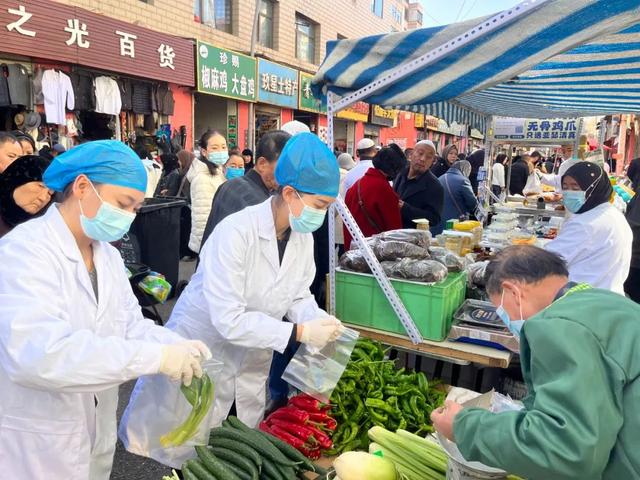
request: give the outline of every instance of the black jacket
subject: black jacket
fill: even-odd
[[[438,156],[431,169],[431,171],[436,177],[440,177],[449,170],[450,166],[444,158]]]
[[[440,223],[443,209],[444,195],[444,189],[438,180],[432,172],[428,171],[416,178],[412,179],[408,179],[409,169],[408,167],[394,180],[394,190],[397,192],[404,204],[401,210],[403,224],[403,228],[415,228],[416,224],[412,221],[415,219],[425,218],[429,220],[431,226],[435,226]]]
[[[529,166],[524,160],[520,160],[512,164],[511,168],[511,172],[510,185],[509,190],[511,195],[519,194],[520,195],[524,195],[523,190],[526,185],[529,174]]]
[[[218,189],[213,199],[211,211],[202,238],[202,246],[206,241],[215,228],[223,219],[232,214],[240,211],[249,206],[257,205],[269,198],[270,193],[259,174],[255,170],[251,170],[243,176],[223,183]]]

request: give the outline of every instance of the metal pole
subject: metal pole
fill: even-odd
[[[333,204],[329,210],[329,220],[328,224],[329,234],[329,266],[330,270],[329,275],[329,313],[335,316],[336,308],[336,301],[335,284],[337,260],[337,254],[335,246],[335,224],[336,208]],[[334,124],[333,120],[334,110],[334,102],[335,94],[328,92],[327,97],[327,138],[326,143],[332,152],[334,149],[334,134],[333,130]]]
[[[249,127],[247,133],[247,139],[248,147],[255,153],[255,105],[253,102],[249,102],[248,117]],[[250,49],[250,56],[254,58],[257,42],[257,33],[259,21],[260,9],[262,0],[256,0],[256,3],[254,13],[253,25]]]

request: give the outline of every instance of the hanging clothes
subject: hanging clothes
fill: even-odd
[[[131,80],[127,79],[118,79],[118,84],[120,89],[121,101],[121,105],[122,103],[121,109],[125,111],[132,111],[132,84]]]
[[[41,68],[36,68],[33,76],[32,85],[33,104],[35,105],[44,104],[44,97],[42,91],[42,81],[44,70]]]
[[[156,95],[157,113],[164,115],[174,115],[174,107],[175,103],[173,93],[167,84],[159,84],[156,90]]]
[[[31,94],[28,73],[25,67],[20,64],[10,64],[7,66],[8,72],[8,86],[11,103],[13,105],[18,105],[28,107],[30,103]]]
[[[5,64],[0,65],[0,106],[9,106],[11,103],[10,99],[8,82],[7,77],[7,72],[8,72],[6,63]]]
[[[141,114],[152,114],[152,86],[150,83],[142,82],[132,82],[132,108],[134,113]]]
[[[75,109],[80,110],[92,111],[95,110],[96,104],[96,100],[93,82],[93,76],[90,72],[82,71],[75,71],[70,74],[71,81],[75,96]]]
[[[115,80],[110,77],[105,76],[95,77],[94,81],[96,97],[96,112],[112,115],[119,115],[121,108],[121,99],[119,86]]]
[[[70,78],[62,72],[58,72],[54,70],[46,70],[42,77],[42,90],[44,98],[44,104],[47,123],[52,124],[65,125],[65,105],[70,110],[75,109],[75,101],[73,89]]]

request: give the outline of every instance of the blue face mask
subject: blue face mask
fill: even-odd
[[[576,213],[583,207],[586,202],[586,191],[577,191],[563,190],[563,203],[566,209],[572,213]]]
[[[290,210],[289,217],[290,226],[293,231],[300,233],[310,233],[319,229],[323,224],[327,211],[325,210],[321,210],[310,207],[305,204],[299,194],[298,195],[304,206],[302,211],[299,217],[295,217]]]
[[[229,180],[240,177],[244,176],[245,171],[244,168],[227,167],[226,172],[226,178]]]
[[[228,161],[229,157],[227,149],[222,151],[218,151],[208,152],[207,157],[208,161],[214,164],[219,166],[223,165]]]
[[[136,216],[136,214],[118,208],[104,201],[92,185],[93,190],[101,201],[101,204],[94,218],[89,218],[84,215],[81,202],[79,202],[81,211],[80,220],[82,229],[86,236],[94,240],[99,241],[111,242],[119,240],[129,231],[130,227]]]
[[[503,304],[504,300],[504,292],[503,290],[501,305],[497,308],[496,313],[503,322],[507,327],[512,334],[519,340],[522,327],[524,324],[524,320],[522,314],[522,308],[520,305],[520,320],[511,320],[509,315],[504,308]]]

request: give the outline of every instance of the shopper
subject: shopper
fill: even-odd
[[[253,168],[254,168],[254,162],[253,153],[251,149],[244,149],[242,152],[242,156],[244,160],[244,167],[246,172],[247,172]]]
[[[14,135],[4,132],[0,132],[0,174],[2,174],[9,165],[18,158],[23,155],[22,147]]]
[[[18,130],[11,133],[16,137],[16,138],[20,144],[22,151],[22,155],[33,155],[36,150],[35,140],[28,134],[24,132]]]
[[[439,224],[442,218],[442,213],[444,197],[444,191],[438,180],[430,170],[436,154],[435,146],[430,140],[422,140],[416,144],[408,166],[398,176],[394,182],[394,189],[401,199],[399,203],[401,210],[403,228],[416,228],[415,219],[427,219],[432,226]]]
[[[163,170],[160,180],[156,189],[155,196],[176,197],[180,188],[181,180],[181,176],[179,170],[179,164],[178,157],[174,154],[170,153],[160,154]]]
[[[503,194],[506,188],[505,171],[505,162],[507,162],[507,154],[498,154],[495,159],[494,164],[492,168],[492,191],[495,196],[501,199]]]
[[[354,185],[356,181],[363,177],[368,170],[373,167],[372,160],[377,151],[374,141],[368,138],[363,138],[357,143],[356,148],[358,159],[355,167],[349,172],[345,178],[345,192],[349,190]]]
[[[194,159],[187,176],[190,186],[192,217],[192,223],[189,247],[194,253],[199,253],[205,228],[211,209],[213,199],[219,186],[224,183],[225,178],[222,166],[228,161],[228,153],[226,140],[220,133],[214,130],[207,130],[199,140],[200,154],[200,159]]]
[[[444,149],[441,156],[436,158],[434,164],[431,169],[431,172],[438,178],[445,174],[448,171],[452,164],[458,160],[458,147],[453,144],[448,144]]]
[[[608,289],[624,295],[624,283],[629,273],[633,238],[631,230],[623,215],[610,202],[613,190],[609,179],[600,166],[590,162],[581,161],[569,169],[562,179],[563,202],[565,207],[572,215],[564,222],[556,239],[547,244],[545,248],[563,257],[568,264],[571,280],[577,282],[585,282],[596,288]]]
[[[530,174],[529,163],[525,157],[518,155],[513,160],[511,164],[511,174],[510,178],[509,191],[511,195],[519,195],[524,196],[524,192],[523,192]]]
[[[356,164],[351,155],[347,153],[340,153],[337,158],[340,170],[340,188],[339,192],[341,197],[344,199],[346,195],[345,184],[346,177],[349,171],[351,171],[356,165]],[[345,252],[344,241],[343,222],[341,217],[337,210],[335,212],[335,242],[338,249],[338,254],[341,255]]]
[[[186,175],[190,168],[196,156],[192,152],[183,149],[179,151],[176,155],[178,158],[179,166],[179,170],[181,178],[181,183],[178,192],[177,196],[183,197],[190,201],[190,184],[188,180]]]
[[[441,234],[444,229],[446,221],[451,219],[458,220],[464,220],[473,215],[478,205],[478,201],[472,190],[471,184],[468,178],[471,172],[471,164],[465,160],[460,160],[453,163],[448,171],[438,179],[444,190],[444,201],[443,206],[442,221],[438,224],[431,228],[431,232],[435,235]]]
[[[211,357],[208,348],[199,341],[186,341],[178,335],[143,318],[138,303],[131,290],[120,253],[108,243],[120,239],[127,231],[144,199],[146,174],[141,162],[130,148],[118,141],[100,141],[83,144],[56,158],[44,174],[44,182],[50,189],[64,193],[64,200],[48,209],[45,215],[16,227],[0,241],[0,362],[0,470],[10,478],[30,479],[43,478],[109,480],[115,448],[118,386],[141,375],[164,374],[189,384],[193,375],[201,375],[200,358]]]
[[[451,401],[432,413],[433,424],[440,434],[455,441],[463,457],[469,461],[477,461],[525,478],[550,479],[615,480],[640,478],[640,451],[635,447],[640,424],[637,407],[640,403],[640,367],[636,347],[640,341],[640,306],[611,292],[570,283],[566,265],[557,255],[534,247],[518,246],[505,249],[487,267],[487,292],[506,325],[520,338],[522,373],[529,392],[522,410],[497,413],[475,408],[467,409]]]
[[[478,177],[480,169],[484,167],[485,151],[484,149],[475,149],[471,154],[466,157],[466,159],[471,165],[472,169],[469,178],[474,194],[478,195],[478,190],[479,184]]]
[[[265,201],[277,188],[274,173],[280,153],[291,136],[284,131],[271,131],[264,134],[259,141],[256,153],[256,159],[254,168],[242,177],[225,183],[218,189],[212,203],[211,210],[203,235],[203,245],[216,227],[224,218],[249,206],[256,205]]]
[[[577,163],[581,161],[578,157],[574,156],[574,149],[573,144],[567,144],[562,146],[561,150],[562,154],[562,159],[558,161],[557,165],[553,171],[558,173],[548,173],[541,176],[541,183],[554,188],[559,194],[562,190],[562,179],[566,172]]]
[[[640,202],[638,192],[629,203],[627,207],[626,217],[632,231],[633,237],[630,270],[624,285],[625,293],[633,300],[637,303],[640,303]]]
[[[47,160],[38,156],[29,155],[21,157],[12,163],[0,176],[0,239],[16,226],[44,213],[51,202],[52,192],[42,181],[43,174],[49,164]]]
[[[221,425],[234,403],[239,418],[250,427],[257,427],[265,412],[266,387],[273,351],[282,352],[296,340],[320,349],[338,337],[341,323],[319,308],[308,289],[314,277],[313,241],[311,233],[322,224],[328,208],[338,195],[339,172],[335,157],[316,135],[301,133],[293,137],[286,145],[277,162],[275,178],[280,187],[276,195],[257,205],[247,208],[224,219],[215,229],[201,251],[201,264],[174,309],[168,326],[187,337],[200,339],[210,346],[225,366],[217,381],[212,426]],[[282,321],[285,315],[292,323]]]
[[[402,228],[402,219],[399,204],[399,196],[393,189],[390,183],[405,167],[407,162],[401,149],[395,145],[391,147],[384,147],[373,157],[373,168],[369,169],[362,178],[357,181],[352,188],[347,191],[345,202],[365,237],[367,237],[390,230]],[[346,251],[351,248],[352,237],[345,225],[344,230],[344,245]]]
[[[242,155],[238,153],[230,153],[229,158],[225,165],[225,176],[227,180],[232,180],[232,179],[244,176],[245,172],[245,166],[244,159]]]

